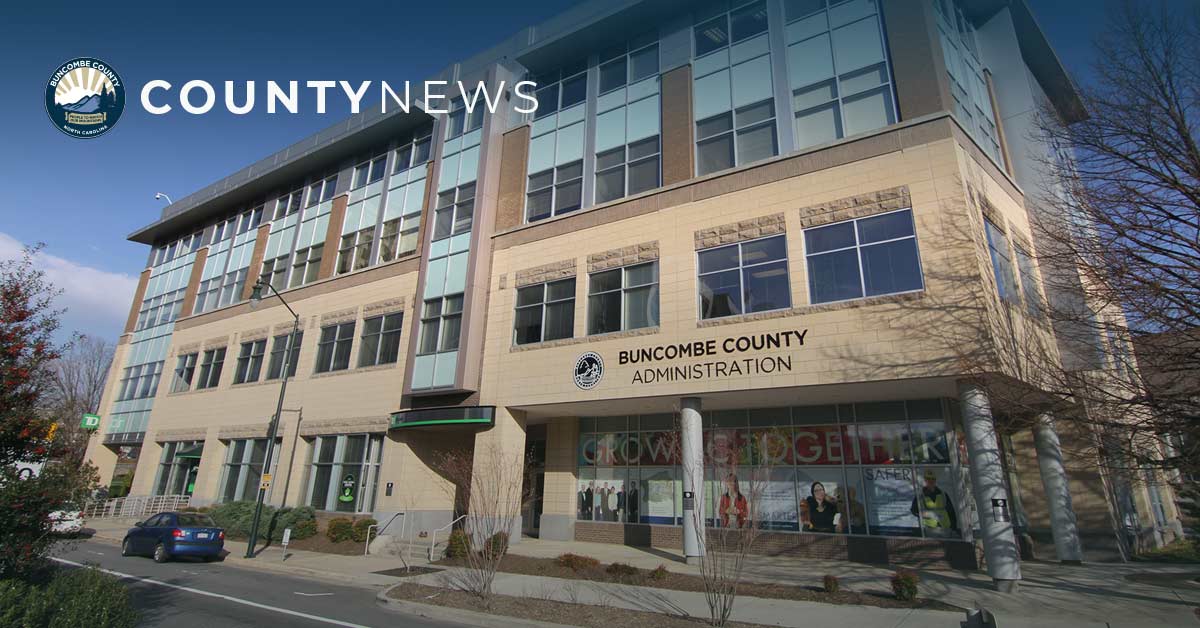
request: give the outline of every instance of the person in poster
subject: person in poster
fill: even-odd
[[[612,486],[607,489],[606,502],[606,520],[612,522],[619,521],[620,509],[617,486]]]
[[[958,530],[957,517],[954,507],[947,494],[938,487],[936,474],[933,469],[926,469],[924,473],[924,485],[921,492],[912,501],[911,512],[914,516],[918,516],[927,533],[933,536],[950,536],[956,534]]]
[[[851,485],[844,496],[842,487],[836,488],[835,497],[841,505],[842,515],[840,527],[842,532],[846,532],[848,525],[851,533],[865,533],[866,512],[863,503],[857,499],[856,489]]]
[[[745,527],[748,516],[748,502],[746,498],[740,491],[739,483],[735,474],[731,473],[725,479],[725,490],[720,499],[718,510],[722,527],[730,527],[730,519],[733,518],[738,528]]]
[[[627,495],[628,521],[636,524],[639,520],[639,513],[640,505],[639,501],[640,497],[639,491],[636,482],[631,488],[629,493]]]
[[[833,497],[828,494],[823,484],[819,481],[811,483],[810,490],[810,496],[805,498],[807,522],[805,520],[805,531],[832,533],[838,532],[838,506]]]

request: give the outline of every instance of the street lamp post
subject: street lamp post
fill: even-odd
[[[282,361],[281,386],[276,411],[269,424],[266,448],[261,475],[267,472],[274,453],[274,444],[283,407],[287,387],[292,349],[295,344],[301,318],[269,282],[264,282],[260,276],[253,287],[250,303],[251,309],[256,309],[262,298],[265,287],[277,296],[294,318],[293,327],[288,339]],[[260,482],[256,507],[245,557],[254,558],[263,506],[266,491],[262,487]]]

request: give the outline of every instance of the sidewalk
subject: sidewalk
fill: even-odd
[[[995,614],[1004,628],[1012,626],[1200,626],[1193,609],[1200,606],[1200,585],[1174,589],[1126,580],[1124,576],[1136,573],[1200,573],[1200,566],[1170,565],[1151,563],[1065,565],[1028,561],[1021,564],[1023,579],[1017,594],[1003,594],[994,590],[987,573],[921,569],[921,595],[964,608],[984,607]],[[754,556],[747,559],[746,580],[819,587],[824,574],[837,575],[844,590],[890,592],[891,569],[851,562],[783,557]],[[679,550],[631,547],[612,544],[523,539],[509,548],[511,553],[535,557],[552,557],[568,552],[590,556],[604,563],[622,562],[649,570],[661,564],[673,572],[699,574],[698,567],[686,565]],[[819,605],[824,608],[844,609],[857,607]],[[536,591],[544,583],[526,583]],[[749,621],[735,612],[735,617]]]
[[[983,607],[993,612],[1003,628],[1045,627],[1050,628],[1085,627],[1200,626],[1192,610],[1200,605],[1200,586],[1173,589],[1125,580],[1124,576],[1134,573],[1200,573],[1200,566],[1143,563],[1070,566],[1025,561],[1020,592],[1006,595],[994,591],[985,573],[921,570],[921,595],[965,608]],[[703,594],[614,584],[500,573],[495,579],[495,591],[500,594],[706,617],[708,613]],[[836,625],[960,627],[964,614],[938,611],[893,609],[742,597],[738,601],[732,618],[741,621],[784,626]],[[286,559],[277,545],[262,551],[256,559],[244,559],[246,543],[226,541],[227,563],[240,567],[280,571],[296,575],[380,589],[407,580],[374,573],[403,567],[400,560],[392,556],[348,556],[289,550]],[[844,590],[889,592],[890,569],[850,562],[755,556],[747,561],[747,580],[819,587],[824,574],[838,575]],[[595,543],[547,541],[525,538],[509,547],[511,553],[549,559],[566,552],[591,556],[604,563],[623,562],[648,570],[661,564],[673,572],[698,574],[698,568],[684,564],[678,551]],[[118,544],[133,520],[89,520],[97,539]],[[435,586],[445,586],[447,571],[407,579]]]

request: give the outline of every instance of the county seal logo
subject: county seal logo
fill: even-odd
[[[95,138],[111,130],[122,114],[125,104],[125,87],[120,77],[112,67],[99,59],[88,57],[79,57],[61,64],[50,76],[46,90],[46,110],[51,120],[60,131],[72,137],[84,139]]]
[[[599,383],[603,376],[604,366],[603,361],[597,353],[591,352],[586,352],[579,357],[576,363],[574,371],[574,380],[578,388],[585,390],[589,390],[595,387]]]

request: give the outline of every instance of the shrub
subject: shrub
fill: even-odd
[[[488,541],[487,547],[491,557],[502,557],[507,551],[509,543],[509,536],[507,532],[500,531],[492,535]]]
[[[658,581],[664,580],[669,576],[669,572],[665,566],[660,564],[653,570],[649,572],[648,576],[651,580]]]
[[[565,553],[558,556],[556,560],[557,564],[562,567],[577,571],[592,569],[597,568],[600,564],[598,560],[591,557],[569,553]]]
[[[130,596],[124,585],[117,579],[90,568],[59,571],[47,585],[40,587],[14,580],[0,581],[0,627],[32,627],[51,626],[67,628],[128,628],[136,625],[139,618],[130,601]]]
[[[227,502],[216,506],[208,513],[217,525],[225,530],[227,538],[243,539],[248,537],[253,523],[256,502],[243,500],[244,501]],[[264,504],[260,524],[260,534],[265,534],[268,526],[264,526],[262,522],[270,522],[276,512],[274,508]]]
[[[916,599],[918,591],[918,586],[920,579],[918,574],[914,571],[905,569],[901,569],[894,574],[891,578],[891,585],[894,596],[899,600],[904,601],[912,601]]]
[[[640,571],[635,567],[624,563],[617,562],[609,564],[604,571],[610,576],[620,581],[634,580],[639,575]]]
[[[281,542],[284,529],[292,528],[292,538],[307,538],[316,534],[317,528],[315,512],[309,505],[295,508],[285,508],[273,513],[268,528],[272,540]],[[298,529],[305,525],[306,536],[298,536]]]
[[[369,530],[370,526],[377,526],[378,522],[374,519],[369,517],[354,521],[353,526],[353,539],[355,542],[362,543],[366,542],[368,539]]]
[[[318,526],[316,520],[314,519],[303,521],[296,525],[292,530],[292,538],[296,540],[310,538],[316,535],[318,531]]]
[[[335,543],[353,540],[354,532],[353,521],[348,518],[340,517],[331,519],[327,524],[325,535],[330,541]]]
[[[470,541],[468,536],[462,529],[456,529],[451,532],[447,543],[446,554],[447,558],[465,558],[470,550]]]
[[[823,590],[828,593],[837,593],[840,589],[840,583],[838,577],[833,575],[825,575],[823,578]]]

